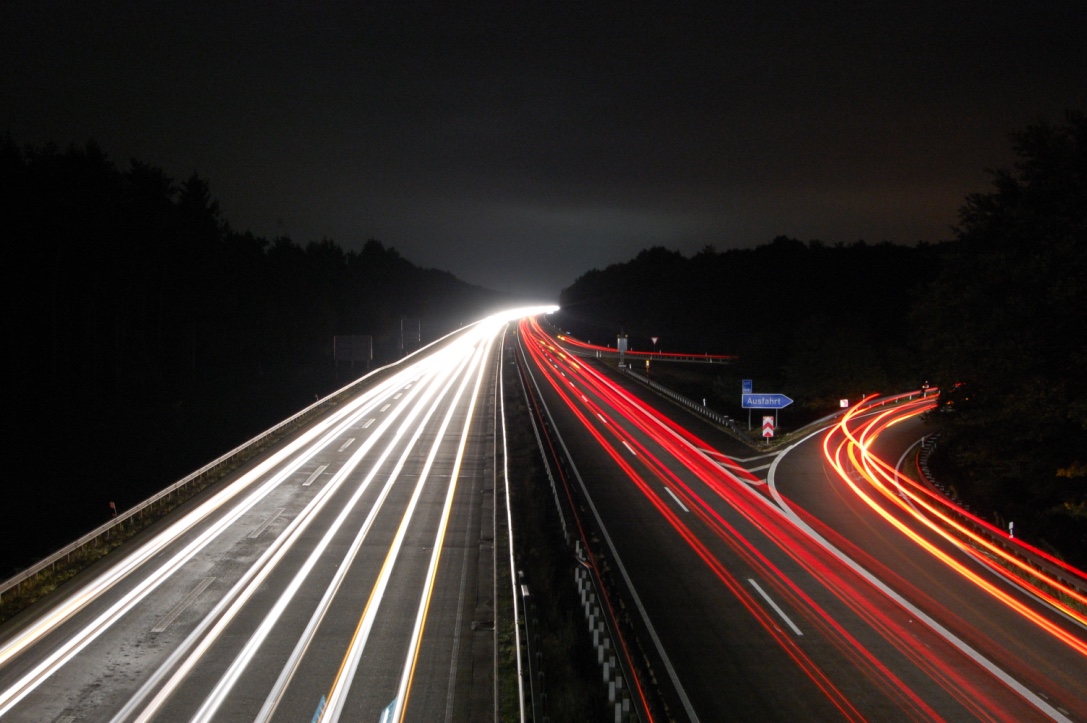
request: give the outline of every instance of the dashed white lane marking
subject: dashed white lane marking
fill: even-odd
[[[784,612],[769,596],[757,583],[754,579],[748,579],[749,582],[755,589],[788,625],[794,632],[798,636],[803,636],[802,632],[789,618]]]
[[[303,486],[310,486],[315,479],[322,474],[328,465],[321,465],[303,482]]]
[[[676,503],[685,513],[689,512],[688,508],[682,503],[672,490],[665,486],[664,489],[673,499]]]

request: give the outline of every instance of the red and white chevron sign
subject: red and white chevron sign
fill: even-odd
[[[770,438],[774,436],[774,416],[763,416],[762,427],[762,436],[765,438]]]

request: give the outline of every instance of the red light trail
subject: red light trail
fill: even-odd
[[[662,494],[667,493],[758,574],[815,627],[902,710],[919,719],[936,719],[941,716],[829,613],[716,510],[712,500],[703,499],[678,473],[691,474],[762,533],[786,556],[823,583],[825,587],[974,715],[991,721],[1015,719],[961,668],[927,647],[917,645],[916,633],[905,625],[900,612],[866,582],[818,546],[752,487],[753,477],[691,433],[655,411],[586,364],[570,356],[531,319],[520,323],[525,347],[557,395],[631,483],[729,591],[848,720],[863,717],[825,671],[784,630],[748,588],[740,582]],[[645,441],[659,445],[669,458],[666,463],[651,451]]]

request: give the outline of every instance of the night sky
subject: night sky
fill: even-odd
[[[0,6],[0,129],[21,144],[97,142],[122,169],[133,156],[181,180],[195,171],[205,177],[233,228],[304,243],[329,237],[349,250],[374,237],[419,265],[446,269],[465,280],[500,290],[551,297],[585,271],[628,259],[652,244],[692,253],[710,243],[719,250],[763,244],[782,234],[806,240],[913,243],[946,239],[965,195],[991,185],[986,170],[1013,162],[1007,133],[1044,119],[1059,123],[1066,108],[1087,109],[1087,5],[1080,0],[1045,2],[668,3],[552,2],[548,3],[154,2],[7,0]]]

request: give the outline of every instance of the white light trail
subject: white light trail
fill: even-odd
[[[375,584],[335,680],[329,693],[320,721],[337,721],[342,714],[348,693],[379,608],[384,591],[387,586],[406,533],[446,432],[471,376],[465,374],[455,394],[422,469],[418,481],[390,547],[378,579]],[[470,369],[474,370],[480,364],[481,356],[487,344],[482,344],[473,359]]]

